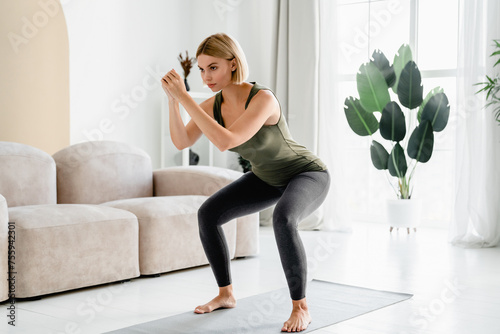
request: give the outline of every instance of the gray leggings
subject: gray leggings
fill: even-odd
[[[200,238],[219,287],[223,287],[231,284],[230,261],[227,243],[221,226],[235,218],[258,212],[266,208],[276,204],[273,215],[273,227],[281,261],[286,277],[292,300],[299,300],[305,297],[307,274],[307,261],[305,251],[297,229],[298,223],[317,209],[325,199],[329,189],[330,179],[328,171],[321,171],[317,172],[304,172],[293,177],[285,187],[274,187],[261,180],[251,172],[247,172],[240,178],[209,197],[200,208],[198,214]]]

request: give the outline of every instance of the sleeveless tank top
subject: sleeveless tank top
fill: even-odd
[[[292,177],[302,172],[315,171],[323,171],[327,169],[326,165],[315,155],[305,147],[295,142],[292,138],[280,106],[280,117],[278,122],[273,125],[263,125],[255,135],[246,142],[228,151],[236,152],[251,163],[253,173],[262,180],[270,185],[277,187],[281,187],[286,186]],[[214,118],[221,125],[225,127],[221,112],[221,105],[223,101],[222,94],[222,90],[216,94],[213,108]],[[252,98],[262,89],[271,90],[252,81],[253,85],[245,105],[246,110]]]

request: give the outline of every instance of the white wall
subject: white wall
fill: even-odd
[[[71,120],[71,144],[89,140],[114,140],[126,142],[141,147],[151,155],[154,166],[159,166],[160,134],[160,111],[162,91],[159,80],[166,70],[175,66],[177,53],[184,37],[178,26],[187,20],[187,3],[180,1],[151,0],[142,2],[129,0],[74,0],[66,3],[64,7],[68,28],[70,51],[70,98]]]
[[[200,42],[211,33],[225,32],[237,38],[246,53],[250,68],[249,81],[257,81],[272,88],[274,71],[277,1],[255,0],[251,1],[233,0],[151,0],[145,1],[123,0],[68,0],[63,3],[68,29],[70,53],[70,106],[71,114],[70,139],[72,144],[90,140],[113,140],[126,142],[144,149],[152,157],[154,169],[161,166],[161,109],[164,93],[159,83],[161,76],[173,67],[181,74],[181,67],[176,57],[187,49],[192,56]],[[188,78],[192,91],[210,91],[203,87],[196,64]],[[215,148],[217,165],[235,165],[234,157],[218,154]],[[169,161],[180,161],[180,154],[171,147],[168,153]],[[201,155],[205,154],[206,144],[202,142],[192,149]]]
[[[195,52],[200,42],[206,37],[213,33],[224,32],[236,38],[242,47],[249,63],[250,73],[248,81],[257,81],[272,88],[274,84],[277,24],[276,20],[278,5],[276,0],[255,0],[249,1],[245,0],[191,0],[191,18],[194,23],[191,27],[190,38],[191,42],[189,50]],[[197,72],[195,72],[196,80],[195,88],[200,89],[202,84]]]

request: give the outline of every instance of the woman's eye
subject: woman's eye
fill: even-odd
[[[218,69],[214,66],[213,66],[209,69],[214,70]]]

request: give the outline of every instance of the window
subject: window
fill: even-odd
[[[458,22],[458,2],[454,0],[401,0],[357,1],[339,0],[337,8],[337,48],[339,91],[337,112],[343,112],[344,99],[349,96],[358,96],[355,79],[359,66],[370,59],[372,52],[376,49],[380,49],[392,63],[395,54],[403,43],[409,44],[413,52],[413,57],[420,69],[424,88],[424,97],[433,88],[439,86],[443,88],[449,100],[451,108],[449,123],[443,132],[435,133],[434,154],[428,163],[417,165],[413,180],[413,197],[424,199],[423,225],[438,227],[447,227],[451,217],[453,181],[454,113],[456,109],[456,85]],[[375,169],[371,162],[369,149],[372,138],[356,136],[346,124],[343,135],[349,168],[345,168],[350,185],[347,197],[352,219],[364,221],[382,221],[385,216],[385,200],[396,196],[387,179],[387,173]],[[384,141],[377,132],[372,139]]]

